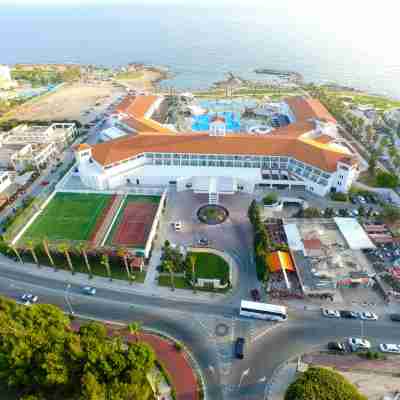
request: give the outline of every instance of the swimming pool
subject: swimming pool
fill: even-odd
[[[238,111],[237,113],[230,111],[225,111],[221,112],[215,113],[210,113],[192,117],[192,131],[208,131],[210,127],[210,123],[216,115],[225,119],[226,125],[226,132],[239,132],[241,127],[240,118],[240,114]]]
[[[229,100],[225,99],[221,99],[203,100],[199,102],[201,107],[208,110],[210,112],[214,113],[219,112],[217,113],[224,112],[230,112],[241,113],[245,111],[245,108],[251,108],[256,107],[257,103],[255,100],[242,98],[232,99]]]

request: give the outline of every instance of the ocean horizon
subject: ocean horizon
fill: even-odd
[[[3,6],[0,18],[0,37],[7,39],[0,41],[0,63],[10,64],[21,63],[72,62],[110,66],[124,65],[130,62],[140,62],[168,67],[174,75],[173,79],[163,82],[163,85],[190,90],[207,88],[213,83],[224,78],[229,71],[245,78],[262,79],[260,75],[254,74],[254,68],[270,68],[300,72],[307,82],[334,83],[393,97],[400,98],[400,54],[397,50],[397,38],[394,12],[399,8],[386,0],[381,0],[380,9],[385,8],[387,23],[374,30],[374,21],[383,17],[367,4],[360,10],[357,18],[350,16],[346,2],[340,0],[335,7],[321,5],[313,0],[309,0],[312,7],[302,6],[292,0],[282,0],[277,4],[267,4],[257,1],[244,3],[233,1],[192,4],[153,2],[145,5],[139,2],[110,6],[85,5],[80,7],[52,6]]]

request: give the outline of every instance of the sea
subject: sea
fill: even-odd
[[[0,63],[8,64],[21,63],[73,62],[113,66],[123,65],[133,61],[168,67],[175,76],[162,84],[182,90],[203,89],[224,78],[229,71],[244,78],[262,78],[254,73],[254,68],[267,68],[296,71],[302,74],[307,82],[340,84],[400,99],[400,53],[398,43],[398,17],[400,13],[400,1],[382,0],[378,2],[354,0],[338,0],[331,2],[307,0],[133,0],[126,2],[115,0],[80,1],[74,0],[42,3],[38,0],[15,0],[13,4],[0,0]]]

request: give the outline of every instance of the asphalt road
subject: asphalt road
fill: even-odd
[[[337,320],[322,318],[319,311],[291,311],[289,322],[276,325],[249,345],[244,360],[236,360],[231,356],[231,368],[228,375],[221,376],[218,355],[220,345],[216,339],[211,337],[200,321],[202,317],[216,316],[216,318],[235,319],[240,323],[240,331],[236,331],[233,340],[239,335],[246,335],[246,330],[250,329],[252,321],[239,319],[236,306],[228,304],[200,304],[192,302],[170,301],[160,298],[129,294],[113,290],[102,289],[93,297],[82,294],[80,286],[72,285],[68,297],[75,313],[108,321],[127,322],[134,320],[141,321],[145,327],[161,330],[183,341],[192,351],[204,373],[208,387],[208,399],[262,399],[266,384],[274,369],[287,359],[305,352],[315,346],[324,344],[330,340],[353,336],[360,336],[361,328],[360,321],[346,320]],[[37,294],[41,302],[55,304],[69,312],[66,300],[66,284],[55,280],[51,277],[41,278],[26,274],[22,271],[13,270],[3,264],[0,270],[0,293],[16,299],[23,293],[28,291]],[[400,342],[400,325],[389,320],[388,316],[383,316],[378,322],[364,322],[364,335],[376,344],[383,342],[392,343]],[[233,348],[230,341],[227,348]],[[266,326],[271,323],[259,322]]]

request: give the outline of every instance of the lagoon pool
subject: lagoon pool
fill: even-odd
[[[218,114],[214,113],[210,113],[203,115],[196,116],[192,118],[192,127],[191,127],[193,131],[208,131],[210,127],[210,123],[215,116],[217,115],[225,118],[226,124],[226,128],[227,132],[239,132],[241,127],[240,118],[240,113],[235,113],[231,111],[226,111],[222,112],[218,112]]]

